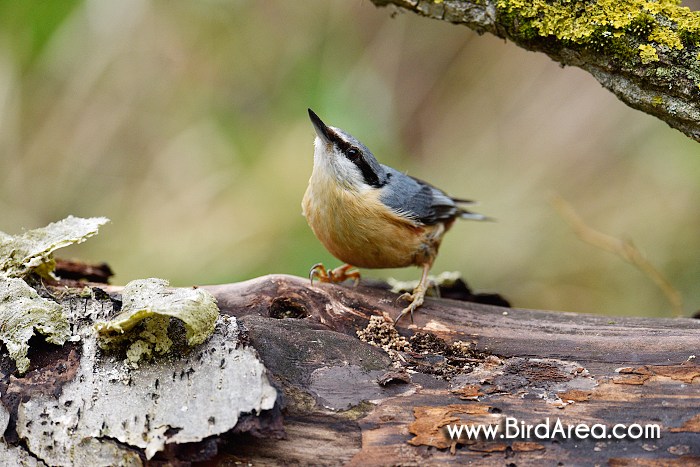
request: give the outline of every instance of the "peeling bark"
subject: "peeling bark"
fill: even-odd
[[[216,437],[229,432],[253,432],[275,437],[283,436],[283,429],[276,416],[268,417],[267,426],[251,423],[246,416],[272,410],[277,399],[277,391],[271,386],[265,369],[254,350],[244,344],[245,332],[234,317],[219,316],[213,335],[203,343],[192,347],[188,343],[186,327],[182,323],[170,322],[169,330],[176,350],[163,357],[135,365],[126,358],[123,351],[106,352],[99,349],[95,323],[114,316],[116,301],[77,296],[62,289],[54,289],[62,294],[59,300],[73,328],[73,341],[61,349],[47,344],[33,346],[34,352],[40,354],[33,358],[31,371],[21,378],[6,358],[1,366],[3,384],[0,388],[2,405],[9,415],[3,429],[5,442],[19,446],[6,446],[10,456],[12,447],[21,448],[37,460],[56,466],[142,465],[149,460],[169,462],[174,458],[189,461],[215,456],[217,452]]]

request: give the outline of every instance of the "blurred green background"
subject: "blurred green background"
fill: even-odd
[[[0,2],[0,230],[14,234],[70,215],[110,217],[99,236],[63,252],[62,256],[108,262],[116,272],[115,284],[155,275],[178,285],[234,282],[269,273],[307,274],[312,263],[338,264],[314,237],[301,215],[300,202],[311,172],[313,131],[305,110],[310,106],[329,124],[343,128],[366,143],[381,161],[430,181],[453,195],[481,200],[478,211],[499,219],[497,223],[458,222],[445,240],[433,272],[459,270],[475,290],[503,293],[515,306],[624,315],[671,316],[668,303],[648,278],[619,258],[580,241],[549,202],[555,192],[570,202],[589,226],[620,238],[630,238],[683,294],[687,314],[700,307],[700,146],[656,119],[626,107],[583,70],[560,67],[544,55],[527,52],[501,40],[452,25],[374,7],[369,1],[198,1],[93,0]],[[418,279],[418,269],[364,271],[365,276]]]

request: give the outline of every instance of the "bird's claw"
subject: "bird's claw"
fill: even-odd
[[[404,308],[394,321],[394,325],[396,325],[400,320],[403,317],[407,314],[410,314],[411,322],[412,324],[414,321],[413,316],[413,312],[416,307],[412,304],[405,308]]]
[[[327,282],[329,278],[328,271],[322,263],[317,263],[310,268],[309,276],[312,287],[313,285],[314,277],[318,277],[320,282]]]
[[[356,270],[351,270],[353,266],[346,264],[332,270],[327,270],[325,266],[321,263],[317,263],[310,269],[309,277],[312,285],[315,276],[320,282],[339,283],[352,278],[356,287],[359,283],[360,279],[360,272]]]
[[[398,304],[399,301],[406,301],[411,302],[413,298],[413,295],[410,293],[406,292],[401,295],[395,300],[395,304]]]
[[[401,300],[405,300],[410,302],[408,306],[402,310],[398,317],[395,319],[394,324],[396,325],[402,317],[410,313],[411,323],[415,322],[414,321],[413,316],[413,312],[419,307],[423,304],[425,295],[425,290],[416,288],[413,293],[405,293],[398,297],[397,301]]]

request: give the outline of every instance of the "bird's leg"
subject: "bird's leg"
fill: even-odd
[[[341,266],[334,269],[329,273],[332,279],[332,282],[342,282],[348,279],[353,279],[355,287],[359,284],[361,276],[359,271],[349,264],[345,264]]]
[[[317,263],[311,268],[309,276],[312,284],[315,276],[321,282],[339,283],[352,278],[357,286],[360,280],[360,272],[356,270],[349,270],[353,268],[353,265],[346,264],[329,271],[325,267],[322,263]]]
[[[402,310],[399,316],[395,320],[394,324],[398,323],[401,318],[410,313],[411,321],[413,323],[413,311],[423,304],[425,295],[428,287],[428,274],[431,267],[431,263],[425,263],[423,266],[423,270],[421,280],[411,294],[405,293],[399,297],[399,300],[406,300],[410,302],[408,306]]]

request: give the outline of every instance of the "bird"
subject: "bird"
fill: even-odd
[[[412,292],[401,295],[398,299],[409,302],[394,322],[409,314],[413,323],[413,312],[423,304],[428,287],[428,274],[435,260],[444,235],[458,218],[482,221],[492,219],[464,208],[475,201],[451,197],[431,184],[380,163],[368,148],[356,138],[339,128],[326,125],[312,109],[307,110],[315,132],[313,168],[302,202],[302,212],[314,234],[329,252],[345,264],[332,270],[317,262],[311,269],[309,275],[312,285],[315,277],[322,282],[336,283],[351,279],[359,284],[360,274],[357,268],[401,268],[415,265],[422,269],[421,279]]]

